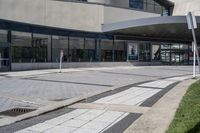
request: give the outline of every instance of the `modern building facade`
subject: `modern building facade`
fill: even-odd
[[[83,65],[87,66],[109,62],[124,62],[143,63],[145,62],[171,65],[176,64],[183,65],[188,65],[192,60],[191,44],[192,40],[191,34],[187,27],[185,15],[188,11],[194,11],[197,16],[199,15],[200,4],[195,0],[191,3],[186,0],[175,1],[161,0],[33,0],[0,0],[0,71],[19,70],[31,69],[52,68],[57,68],[60,57],[60,50],[64,51],[63,63],[64,67],[75,67]],[[198,29],[197,30],[197,35],[200,36]],[[199,16],[196,21],[200,22]]]

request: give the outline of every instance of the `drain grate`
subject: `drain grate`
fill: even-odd
[[[0,115],[7,116],[16,116],[28,113],[36,110],[37,109],[25,108],[14,108],[12,109],[0,112]]]

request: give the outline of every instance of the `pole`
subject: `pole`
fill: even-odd
[[[62,64],[62,57],[60,55],[60,71],[59,71],[61,74]]]
[[[192,42],[193,48],[193,78],[197,77],[196,76],[196,47],[194,43],[195,42]]]
[[[192,28],[192,32],[194,40],[194,52],[196,56],[197,54],[197,59],[199,70],[199,74],[200,72],[200,66],[199,55],[197,46],[197,42],[194,28]],[[196,61],[195,62],[196,64]]]
[[[62,63],[63,53],[64,55],[63,50],[61,50],[60,53],[60,68],[59,66],[60,70],[59,72],[61,73],[62,71]]]
[[[191,25],[192,34],[194,41],[195,52],[197,56],[197,60],[199,68],[199,74],[200,72],[200,66],[199,55],[197,47],[197,42],[195,32],[194,25],[193,21],[192,14],[190,11],[189,14],[190,18],[189,16],[191,23],[192,27]]]

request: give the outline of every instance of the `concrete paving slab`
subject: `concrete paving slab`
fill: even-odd
[[[178,81],[164,80],[158,80],[156,81],[150,82],[139,85],[141,87],[149,87],[156,88],[154,87],[161,88],[165,88],[171,84],[175,83],[176,82]]]
[[[68,107],[71,108],[78,109],[76,108],[83,109],[96,109],[103,110],[118,111],[123,112],[138,113],[144,113],[146,112],[151,108],[147,107],[134,106],[119,104],[111,104],[95,103],[76,103],[78,104],[74,104]]]
[[[58,125],[51,124],[47,121],[56,121],[55,119],[49,120],[24,129],[17,132],[15,133],[22,132],[30,131],[37,132],[50,132],[54,133],[51,131],[64,131],[62,127],[66,127],[67,132],[71,131],[74,132],[78,132],[81,130],[96,133],[100,132],[106,129],[109,125],[113,125],[116,121],[117,122],[127,116],[129,113],[120,112],[114,111],[98,110],[94,109],[85,110],[81,109],[76,109],[76,110],[62,116],[60,116],[60,118],[63,117],[65,118],[68,114],[70,118],[71,113],[72,114],[76,114],[76,112],[83,113],[76,117],[75,117],[72,119],[67,120],[63,123]],[[109,121],[105,121],[105,118],[109,115],[110,118]],[[98,121],[102,119],[100,118],[104,118],[104,121]],[[91,116],[93,117],[90,117]],[[68,129],[70,130],[67,130]]]
[[[143,100],[147,99],[160,91],[162,90],[160,89],[154,89],[139,87],[133,87],[129,89],[116,94],[105,97],[100,99],[96,101],[94,101],[94,103],[98,103],[113,104],[120,104],[124,105],[122,104],[129,105],[136,105],[142,101],[145,101]]]
[[[57,126],[52,128],[51,129],[44,132],[45,133],[64,133],[62,132],[66,133],[70,133],[77,128],[69,127],[61,126]]]
[[[180,103],[182,98],[186,92],[189,86],[193,83],[197,81],[198,80],[191,79],[180,83],[174,88],[170,91],[164,96],[147,112],[143,115],[128,128],[125,132],[126,133],[164,133],[165,131],[168,127],[174,116],[179,104]]]

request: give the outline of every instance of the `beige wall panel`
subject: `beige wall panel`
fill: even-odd
[[[160,16],[160,14],[157,14],[145,12],[132,10],[120,8],[110,7],[104,7],[104,22],[105,24],[117,22],[129,20],[138,19],[152,17]]]
[[[44,17],[45,19],[45,1],[43,0],[0,0],[0,18],[3,19],[19,21],[29,23],[40,24],[44,24],[45,22]]]
[[[48,0],[0,0],[0,19],[4,19],[22,22],[34,24],[43,25],[62,28],[87,31],[101,32],[101,25],[105,23],[110,23],[128,20],[159,16],[161,15],[156,14],[138,11],[126,9],[100,5],[69,2],[56,1]],[[116,0],[115,3],[120,5],[121,1],[120,0]],[[111,0],[106,0],[107,2]],[[115,1],[113,0],[110,2]]]
[[[47,15],[46,19],[47,25],[52,26],[61,27],[65,28],[81,30],[88,31],[101,31],[101,24],[103,24],[103,6],[101,5],[87,4],[83,4],[70,2],[66,2],[50,1],[47,5]]]
[[[173,13],[174,16],[181,15],[185,15],[190,11],[194,12],[192,11],[194,11],[195,15],[196,15],[200,16],[200,0],[170,0],[176,3],[175,4],[175,5]]]

